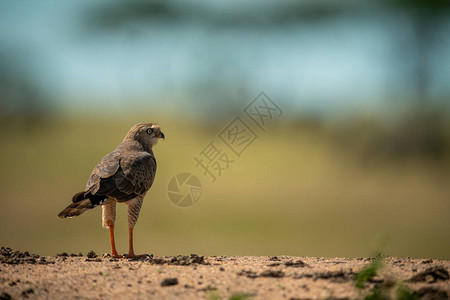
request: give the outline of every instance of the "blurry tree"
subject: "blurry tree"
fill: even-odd
[[[228,9],[220,9],[224,6],[215,6],[207,1],[186,2],[170,0],[135,1],[121,1],[99,6],[92,11],[87,20],[90,29],[94,28],[108,31],[115,30],[130,24],[149,25],[162,22],[168,25],[192,23],[197,23],[207,28],[217,27],[221,28],[234,27],[234,28],[263,30],[268,27],[278,27],[300,23],[309,24],[313,22],[325,22],[341,16],[348,18],[359,18],[367,14],[377,14],[381,16],[387,12],[393,12],[397,17],[404,16],[410,20],[411,28],[415,35],[408,54],[413,56],[402,55],[399,61],[403,61],[405,57],[413,57],[415,68],[412,78],[409,73],[400,75],[404,78],[411,78],[413,85],[417,88],[416,95],[423,103],[430,97],[429,90],[431,72],[430,56],[434,46],[437,30],[440,26],[450,15],[450,0],[386,0],[378,2],[369,2],[352,0],[340,1],[294,1],[286,0],[274,2],[247,1],[242,3],[237,7],[229,5]],[[402,40],[393,28],[394,37],[396,41]]]
[[[415,56],[415,79],[416,92],[419,100],[423,102],[430,98],[429,92],[431,60],[431,54],[436,43],[437,34],[450,16],[450,1],[446,0],[385,0],[384,5],[389,9],[395,9],[400,15],[406,15],[410,21],[412,29],[414,33],[414,40],[411,48],[412,52]]]
[[[131,23],[152,24],[159,22],[176,23],[197,23],[202,24],[206,27],[217,27],[262,28],[266,26],[278,26],[297,22],[321,20],[334,16],[338,13],[348,12],[350,8],[359,7],[359,5],[347,6],[348,2],[324,1],[282,1],[277,4],[266,2],[260,3],[254,0],[253,5],[243,5],[252,3],[248,1],[241,6],[226,10],[216,8],[206,1],[185,2],[156,0],[140,1],[133,0],[131,1],[117,1],[111,4],[94,7],[86,19],[86,23],[89,29],[96,28],[111,31]]]
[[[138,33],[147,29],[169,27],[176,25],[179,29],[191,25],[195,25],[206,31],[211,30],[233,29],[248,30],[263,30],[272,26],[287,26],[300,21],[310,22],[328,18],[345,7],[337,3],[312,2],[307,5],[291,2],[275,6],[269,2],[261,3],[248,1],[238,6],[231,6],[213,5],[207,1],[199,1],[187,2],[172,0],[162,0],[140,1],[133,0],[125,2],[121,1],[94,6],[86,18],[85,23],[88,32],[124,35],[134,37]],[[191,79],[192,81],[182,93],[188,93],[190,98],[209,112],[220,112],[220,114],[208,114],[217,121],[213,115],[218,115],[226,118],[230,115],[236,115],[236,110],[242,109],[240,101],[252,98],[248,90],[245,76],[249,75],[239,71],[239,66],[235,66],[230,70],[229,59],[219,45],[212,45],[210,41],[205,41],[204,45],[205,53],[199,56],[200,60],[196,65],[199,70],[191,72],[203,75]]]
[[[96,29],[105,30],[117,30],[121,27],[130,23],[136,22],[163,21],[170,21],[179,22],[180,20],[185,14],[179,12],[172,1],[162,1],[158,0],[150,1],[117,1],[110,3],[100,5],[93,8],[90,14],[87,15],[86,24],[88,30]]]
[[[11,125],[18,123],[25,125],[36,124],[43,120],[44,116],[48,114],[47,107],[44,100],[42,91],[38,87],[29,72],[28,68],[24,67],[25,61],[19,54],[5,51],[0,53],[0,120],[3,129],[6,125]]]

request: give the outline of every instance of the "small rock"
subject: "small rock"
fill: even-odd
[[[249,278],[256,278],[259,276],[256,274],[257,273],[250,270],[241,270],[241,271],[237,273],[237,275],[242,276],[247,276]]]
[[[23,291],[22,291],[21,295],[27,298],[29,294],[34,294],[34,290],[32,288],[28,288],[30,289],[27,289]]]
[[[190,258],[192,263],[194,263],[203,264],[204,262],[204,256],[199,256],[195,254],[191,254]]]
[[[87,262],[100,262],[103,261],[99,258],[92,259],[88,258],[84,260]]]
[[[165,278],[163,281],[162,279],[161,286],[165,287],[166,286],[170,286],[177,285],[178,283],[178,279],[176,278]]]
[[[303,267],[307,266],[307,264],[300,260],[295,261],[297,262],[290,261],[284,262],[285,266],[292,267]]]
[[[11,295],[5,292],[4,292],[0,294],[0,300],[10,300],[12,299]]]
[[[164,264],[165,262],[165,260],[161,258],[153,258],[155,259],[151,259],[150,262],[156,264],[161,265],[159,264]]]
[[[262,277],[269,277],[280,278],[285,276],[285,273],[283,271],[279,270],[266,270],[260,273],[261,278]]]
[[[271,261],[279,261],[280,260],[277,256],[273,256],[268,259]]]
[[[9,286],[14,286],[19,282],[21,281],[19,280],[15,281],[13,281],[9,283]]]
[[[91,250],[91,251],[88,252],[87,257],[90,258],[97,258],[98,256],[95,252]]]

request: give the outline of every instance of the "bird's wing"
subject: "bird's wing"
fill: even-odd
[[[117,172],[114,177],[117,189],[125,193],[141,195],[145,194],[149,190],[153,183],[156,171],[156,161],[153,155],[147,152],[132,152],[122,157],[120,161],[120,167],[122,172]]]
[[[100,188],[100,183],[102,178],[108,178],[114,175],[118,170],[120,165],[121,153],[116,151],[113,151],[105,156],[97,165],[92,172],[90,177],[86,186],[86,192],[90,192],[91,194],[95,194]]]

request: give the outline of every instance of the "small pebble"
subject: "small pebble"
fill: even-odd
[[[176,278],[165,278],[163,281],[162,279],[161,286],[165,287],[166,286],[170,286],[177,285],[178,283],[178,279]]]

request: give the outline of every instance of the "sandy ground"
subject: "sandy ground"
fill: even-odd
[[[97,257],[92,251],[86,256],[68,255],[64,253],[53,257],[43,257],[2,247],[0,259],[0,299],[187,299],[228,299],[239,294],[241,299],[361,299],[373,292],[376,287],[383,287],[392,292],[400,283],[407,289],[424,299],[447,299],[450,294],[450,284],[448,273],[450,261],[386,257],[383,268],[360,289],[355,287],[355,275],[372,262],[367,258],[352,259],[280,256],[276,257],[228,256],[218,256],[204,257],[195,255],[171,257],[149,257],[144,260],[115,259],[110,257]]]

